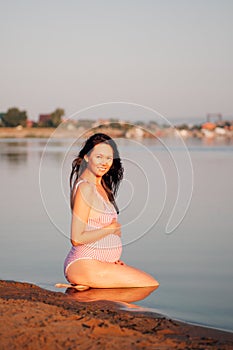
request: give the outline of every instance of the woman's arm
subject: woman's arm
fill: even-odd
[[[74,246],[80,244],[89,243],[100,239],[106,236],[111,233],[119,235],[121,234],[120,225],[117,221],[114,221],[109,225],[103,228],[89,231],[85,231],[88,219],[93,202],[95,195],[94,191],[93,186],[88,183],[83,182],[79,186],[75,197],[73,211],[71,227],[71,242]]]

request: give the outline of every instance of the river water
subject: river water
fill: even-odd
[[[119,220],[122,226],[123,253],[122,258],[126,263],[148,272],[159,280],[161,286],[146,298],[134,303],[139,305],[181,320],[233,331],[233,181],[233,145],[223,142],[207,143],[194,139],[187,140],[185,144],[174,139],[164,141],[152,140],[122,140],[117,141],[125,171],[125,176],[118,194],[117,201],[120,208]],[[56,282],[65,282],[63,271],[63,261],[70,247],[69,237],[70,223],[69,194],[68,179],[72,160],[79,150],[81,142],[67,139],[52,140],[34,139],[0,139],[0,191],[1,195],[0,208],[1,229],[0,238],[0,253],[1,279],[31,282],[53,291]]]

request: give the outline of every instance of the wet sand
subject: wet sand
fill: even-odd
[[[130,303],[115,303],[109,300],[114,297],[114,291],[108,292],[91,290],[83,292],[71,292],[67,294],[45,290],[32,284],[9,281],[0,281],[0,309],[1,315],[0,344],[1,350],[20,349],[59,349],[112,349],[165,349],[222,349],[233,349],[233,333],[225,332],[208,328],[190,325],[167,318],[162,315],[146,312],[136,312],[122,310],[118,307],[123,304],[130,306]],[[129,296],[133,294],[119,290],[119,295],[128,295],[128,301],[139,298],[140,288],[136,288],[133,297]],[[92,301],[100,298],[104,298],[107,294],[109,297],[107,301]],[[145,292],[150,294],[150,289]]]

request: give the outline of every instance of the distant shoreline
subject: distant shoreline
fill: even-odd
[[[89,136],[94,132],[100,132],[105,133],[114,138],[121,137],[125,137],[125,131],[116,128],[106,127],[94,127],[89,129],[79,128],[74,128],[70,130],[62,127],[54,128],[48,128],[38,127],[34,128],[28,127],[0,127],[0,138],[44,138],[46,139],[51,137],[60,139],[63,138],[77,138],[83,135],[85,138]],[[154,137],[154,135],[148,131],[140,138]],[[132,133],[129,138],[134,138],[138,136]]]
[[[0,138],[31,138],[29,137],[36,138],[49,138],[55,130],[55,128],[26,128],[5,127],[1,127],[0,130]]]
[[[212,130],[193,130],[178,129],[174,127],[171,127],[154,130],[149,130],[143,127],[135,126],[131,129],[127,131],[123,129],[104,126],[100,127],[95,127],[87,129],[81,127],[77,128],[71,128],[71,129],[63,127],[52,128],[38,127],[34,128],[30,127],[0,127],[0,139],[5,139],[14,138],[18,139],[22,138],[37,138],[48,139],[51,137],[55,139],[63,139],[67,138],[76,139],[81,137],[86,138],[93,134],[95,132],[100,132],[105,133],[114,138],[142,139],[151,138],[181,138],[184,140],[191,138],[202,140],[209,142],[216,140],[218,142],[225,142],[232,145],[233,137],[233,130],[226,131],[220,128],[216,128],[216,131]]]
[[[14,127],[0,127],[0,138],[4,139],[11,138],[42,138],[47,139],[51,137],[54,138],[77,138],[83,135],[89,135],[93,132],[93,128],[89,130],[86,130],[82,128],[77,128],[70,130],[63,128],[47,128],[39,127],[35,128],[27,127],[22,128]],[[119,137],[124,136],[122,132],[118,130],[109,128],[98,128],[98,132],[103,132],[108,134],[112,137]],[[97,133],[97,128],[96,131]]]

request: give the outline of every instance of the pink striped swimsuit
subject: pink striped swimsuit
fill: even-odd
[[[121,239],[118,235],[110,234],[96,241],[89,243],[85,244],[81,244],[77,246],[72,246],[65,260],[64,265],[64,271],[65,277],[68,268],[72,263],[78,260],[85,259],[95,259],[104,262],[115,262],[119,260],[122,252],[122,246]],[[86,230],[89,231],[102,228],[110,224],[113,220],[117,218],[117,214],[113,204],[105,200],[99,193],[95,187],[95,191],[98,197],[103,201],[104,205],[104,212],[100,214],[97,218],[93,218],[89,217],[87,223]],[[76,186],[76,190],[80,183],[87,180],[80,180]]]

